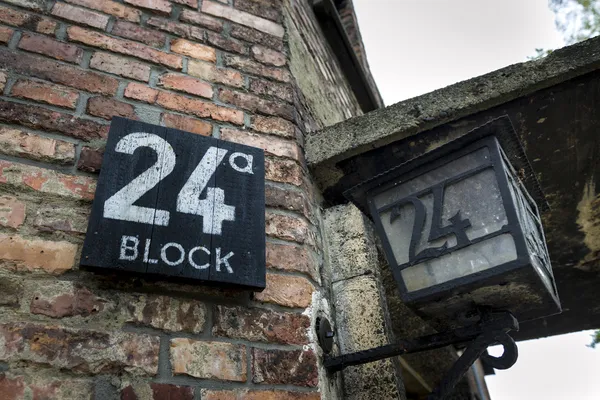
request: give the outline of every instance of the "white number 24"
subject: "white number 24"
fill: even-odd
[[[151,166],[105,201],[103,214],[105,218],[164,226],[168,226],[170,217],[170,211],[138,206],[133,204],[172,172],[176,163],[176,156],[171,145],[165,140],[157,135],[141,132],[136,132],[123,137],[116,145],[115,151],[127,154],[133,154],[137,148],[147,147],[153,150],[158,156],[156,163]],[[220,235],[222,231],[222,221],[235,221],[235,207],[224,204],[224,191],[216,186],[207,188],[206,199],[200,200],[200,195],[207,185],[227,153],[227,150],[214,147],[210,147],[204,155],[177,196],[177,202],[176,211],[203,216],[203,233]],[[233,153],[243,156],[239,153]]]

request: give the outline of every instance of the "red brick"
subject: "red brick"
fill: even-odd
[[[183,74],[167,73],[160,77],[159,85],[169,89],[180,91],[199,96],[207,98],[212,98],[213,94],[213,90],[211,85],[207,83]]]
[[[183,10],[180,16],[180,19],[185,22],[194,24],[219,32],[221,32],[223,28],[223,22],[217,19],[202,13],[197,12],[189,10]]]
[[[175,94],[166,92],[160,92],[157,99],[157,104],[169,109],[189,114],[195,115],[201,118],[210,118],[221,121],[231,122],[235,124],[242,125],[243,123],[243,113],[238,110],[223,107],[197,99],[190,98]]]
[[[295,119],[295,110],[293,106],[278,101],[266,100],[250,94],[226,89],[219,89],[219,99],[224,102],[250,111],[268,115],[279,116],[292,121]]]
[[[37,15],[12,8],[7,7],[0,5],[0,20],[3,24],[15,26],[25,26],[29,27],[34,26],[39,18]]]
[[[10,40],[14,31],[13,29],[6,27],[0,26],[0,43],[8,43]]]
[[[126,307],[126,322],[130,322],[140,325],[146,325],[159,329],[177,332],[183,331],[197,334],[203,331],[206,320],[206,306],[202,303],[196,300],[188,299],[179,299],[168,296],[139,295],[127,300]]]
[[[228,6],[206,0],[202,4],[202,12],[203,12],[241,24],[249,27],[272,35],[277,37],[282,38],[285,32],[282,26],[266,19],[255,16],[246,12],[240,11]]]
[[[171,68],[180,70],[182,67],[182,58],[172,54],[168,54],[136,42],[128,40],[115,38],[96,32],[75,26],[70,26],[67,31],[69,40],[83,43],[88,45],[139,58],[156,63],[164,65]]]
[[[227,128],[221,128],[221,139],[254,147],[262,148],[267,154],[283,157],[291,158],[296,160],[300,160],[301,154],[299,147],[295,142],[257,134],[247,131],[243,131]]]
[[[75,109],[79,94],[74,91],[61,86],[47,83],[29,80],[18,80],[11,89],[11,96],[24,98],[71,109]]]
[[[251,341],[270,342],[285,344],[308,344],[308,332],[310,328],[310,320],[307,316],[300,314],[278,312],[260,308],[230,307],[218,305],[216,309],[215,320],[212,335]]]
[[[288,84],[282,84],[257,78],[250,78],[250,91],[258,95],[266,97],[275,97],[282,100],[292,103],[293,101],[293,92],[292,87]]]
[[[176,39],[171,42],[171,51],[177,53],[185,55],[200,60],[215,62],[216,60],[216,51],[212,48],[201,44],[195,43],[182,39]]]
[[[201,394],[203,400],[284,400],[322,400],[319,392],[295,392],[279,390],[270,390],[266,391],[242,389],[234,390],[226,390],[202,389]]]
[[[284,271],[293,272],[298,272],[306,274],[310,276],[316,281],[318,281],[318,266],[315,260],[310,255],[307,249],[303,247],[288,245],[276,244],[268,242],[266,245],[266,264],[268,268]]]
[[[40,57],[24,53],[14,53],[5,48],[0,48],[0,68],[11,69],[25,75],[29,75],[46,80],[72,87],[96,93],[111,95],[115,93],[119,83],[116,79],[90,71],[85,71],[79,68],[63,64]]]
[[[155,336],[121,332],[105,333],[87,330],[78,330],[63,328],[58,326],[17,323],[7,323],[0,326],[0,343],[5,343],[4,348],[0,348],[0,359],[7,361],[32,361],[38,364],[44,364],[78,373],[88,374],[107,373],[119,374],[127,372],[137,375],[153,375],[157,374],[158,364],[159,338]]]
[[[168,127],[173,128],[206,136],[210,136],[212,132],[212,127],[209,123],[191,118],[178,115],[174,114],[165,113],[163,116],[163,121],[164,125]]]
[[[9,376],[4,373],[0,373],[0,393],[2,393],[4,400],[23,400],[24,398],[25,385],[23,377],[19,376]]]
[[[22,225],[25,219],[26,212],[26,208],[25,203],[19,201],[16,197],[10,196],[0,196],[0,226],[7,227],[15,229]]]
[[[42,18],[38,23],[36,27],[36,32],[50,35],[54,35],[57,27],[58,25],[56,21],[46,18]]]
[[[105,29],[110,18],[106,15],[92,11],[88,9],[73,6],[69,4],[57,2],[52,9],[51,14],[58,17],[80,24],[86,25],[100,29]]]
[[[15,270],[43,270],[46,272],[54,274],[61,274],[73,268],[77,251],[77,245],[63,241],[29,240],[17,235],[12,235],[0,234],[0,260],[9,262]]]
[[[244,382],[247,380],[246,358],[246,347],[242,345],[237,345],[228,343],[200,341],[186,338],[171,338],[170,353],[173,374],[176,375],[186,374],[197,378]]]
[[[204,30],[197,27],[186,24],[160,18],[154,17],[148,19],[147,24],[148,25],[173,34],[179,36],[190,39],[194,39],[198,41],[204,41]]]
[[[282,188],[269,185],[265,187],[265,195],[266,205],[270,207],[282,208],[287,210],[300,212],[310,220],[313,218],[309,203],[301,192],[292,190],[288,188]]]
[[[318,384],[318,375],[317,358],[313,350],[287,350],[263,349],[253,348],[253,382],[265,384],[282,384],[311,387],[316,387]]]
[[[138,118],[134,111],[134,107],[132,105],[114,100],[114,99],[98,96],[98,97],[89,98],[87,106],[87,113],[99,117],[109,120],[114,116],[119,116],[131,119],[138,119]]]
[[[286,63],[286,56],[282,53],[275,50],[270,49],[266,47],[258,45],[252,46],[251,51],[253,58],[260,62],[268,65],[279,66],[284,66]]]
[[[281,8],[282,4],[278,1],[260,0],[236,0],[234,6],[236,8],[267,19],[277,22],[281,22]]]
[[[95,52],[90,61],[90,66],[91,68],[118,75],[142,81],[148,82],[150,75],[150,66],[108,53],[99,52]]]
[[[171,4],[166,0],[125,0],[125,2],[136,6],[144,8],[163,14],[170,14],[171,10]]]
[[[169,384],[139,382],[139,381],[134,384],[126,387],[121,391],[121,400],[193,400],[194,396],[194,388],[187,386],[181,386]]]
[[[154,103],[156,100],[159,92],[143,84],[132,82],[127,85],[125,89],[124,94],[125,97],[150,103]]]
[[[285,137],[292,138],[296,137],[294,124],[284,119],[276,117],[268,117],[257,115],[253,115],[251,118],[251,123],[250,127],[255,130],[260,132],[273,134]]]
[[[140,25],[121,20],[117,20],[111,32],[114,35],[141,42],[154,47],[163,47],[166,40],[166,36],[165,34],[152,29],[143,28]]]
[[[82,59],[83,53],[82,49],[70,44],[59,42],[45,36],[32,34],[28,33],[24,33],[19,43],[19,48],[28,51],[45,55],[64,61],[75,63],[79,63]]]
[[[69,283],[56,285],[48,284],[42,290],[34,291],[30,303],[30,312],[33,314],[45,315],[53,318],[60,318],[76,316],[81,316],[86,317],[95,314],[100,313],[104,310],[107,300],[103,299],[92,293],[89,289],[78,284]]]
[[[217,48],[230,52],[232,52],[244,55],[248,55],[248,47],[237,40],[225,37],[220,34],[212,32],[207,32],[207,43]]]
[[[0,160],[0,185],[5,184],[9,185],[21,190],[25,189],[34,190],[43,193],[80,200],[92,200],[94,196],[96,185],[95,179],[85,176],[78,176],[63,174],[55,171],[23,164]]]
[[[53,205],[51,206],[39,206],[36,211],[32,224],[40,231],[45,232],[53,232],[57,231],[72,234],[80,235],[86,233],[89,217],[89,208],[85,207],[59,206]]]
[[[20,7],[27,8],[38,11],[43,11],[45,7],[46,3],[44,0],[4,0],[4,2],[12,4]]]
[[[99,1],[97,0],[66,0],[67,2],[79,5],[106,13],[131,22],[140,22],[141,11],[114,1],[106,0]]]
[[[194,8],[197,8],[198,6],[198,0],[172,0],[173,2],[184,5]]]
[[[266,218],[266,235],[285,240],[294,241],[300,243],[312,243],[312,238],[309,226],[303,219],[294,217],[287,215],[267,213]]]
[[[276,304],[287,307],[298,308],[305,308],[311,305],[312,299],[312,295],[314,288],[307,279],[302,277],[286,275],[279,275],[271,273],[267,273],[266,278],[267,284],[265,289],[261,292],[255,294],[255,299],[259,301]]]
[[[268,67],[256,62],[242,57],[230,55],[225,55],[224,60],[225,65],[242,71],[251,74],[265,77],[287,83],[291,81],[290,75],[287,70],[278,68]]]
[[[20,124],[31,128],[62,132],[67,135],[78,139],[87,140],[102,138],[106,138],[108,133],[108,126],[99,124],[93,121],[81,119],[68,114],[53,111],[40,107],[32,107],[28,105],[18,104],[0,100],[0,121]]]
[[[0,152],[9,156],[22,157],[39,161],[52,162],[62,164],[72,164],[75,156],[75,144],[55,139],[43,137],[20,130],[6,127],[0,127]]]
[[[281,38],[270,35],[241,25],[233,24],[230,32],[231,36],[235,38],[244,40],[251,43],[255,43],[264,45],[280,51],[283,50],[283,41]]]
[[[290,183],[297,186],[301,186],[303,183],[303,172],[299,165],[295,161],[290,160],[271,158],[265,158],[265,171],[266,179],[272,181],[277,182]]]
[[[200,62],[193,60],[189,60],[188,65],[188,74],[212,82],[220,83],[226,85],[236,87],[242,87],[244,84],[244,80],[242,76],[239,72],[231,70],[219,68],[212,64],[204,62]]]
[[[95,149],[85,146],[84,146],[81,151],[79,160],[77,166],[78,169],[83,171],[92,173],[96,173],[100,171],[103,157],[103,150],[99,149]]]

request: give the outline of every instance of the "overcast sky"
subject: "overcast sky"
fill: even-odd
[[[516,63],[526,61],[528,56],[534,55],[536,48],[554,49],[563,46],[562,36],[555,30],[554,15],[547,9],[547,0],[353,0],[371,69],[386,105],[409,98]],[[493,400],[600,400],[600,350],[586,347],[590,340],[590,331],[572,334],[519,343],[519,361],[511,368],[486,378]]]

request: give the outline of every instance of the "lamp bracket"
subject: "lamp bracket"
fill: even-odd
[[[443,400],[450,394],[455,386],[476,360],[481,357],[484,362],[497,369],[508,369],[517,361],[518,351],[515,341],[507,333],[512,330],[519,331],[518,321],[509,311],[478,310],[478,317],[475,322],[470,325],[446,332],[433,334],[413,339],[399,341],[399,342],[371,349],[332,357],[325,354],[323,366],[331,374],[342,370],[350,366],[359,365],[401,355],[420,352],[452,345],[462,344],[467,345],[463,353],[454,364],[434,391],[429,395],[428,400]],[[503,346],[503,354],[498,358],[485,353],[488,346],[498,344]]]

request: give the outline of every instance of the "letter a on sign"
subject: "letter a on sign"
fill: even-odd
[[[195,134],[115,117],[112,121],[81,259],[81,266],[97,271],[150,274],[235,285],[261,290],[265,287],[265,228],[264,155],[261,149],[210,138]]]

